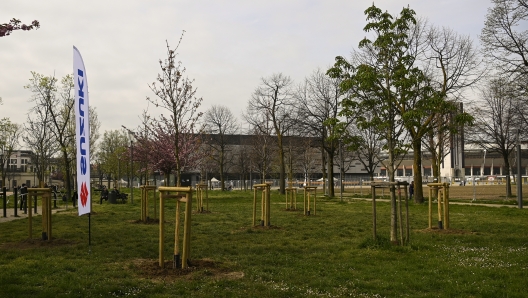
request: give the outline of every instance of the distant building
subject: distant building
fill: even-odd
[[[11,189],[25,184],[29,187],[37,187],[39,182],[36,173],[36,168],[32,160],[33,152],[29,150],[20,150],[12,152],[12,153],[9,159],[9,163],[4,168],[6,172],[6,187]],[[53,163],[45,172],[45,181],[50,181],[50,175],[56,171],[57,166]],[[0,178],[0,188],[4,186]]]

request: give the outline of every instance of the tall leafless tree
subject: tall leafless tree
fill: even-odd
[[[473,127],[468,141],[474,144],[490,153],[495,152],[501,155],[503,159],[504,176],[506,174],[506,193],[507,197],[511,196],[511,186],[509,177],[511,169],[510,161],[517,141],[517,129],[525,130],[526,126],[523,125],[518,116],[516,95],[517,91],[515,84],[504,77],[491,79],[481,91],[480,101],[475,105],[473,113],[475,116],[475,126]]]
[[[263,134],[268,134],[266,127],[270,122],[277,140],[276,142],[279,156],[279,185],[281,194],[285,194],[285,174],[286,170],[285,163],[285,156],[283,140],[284,135],[291,129],[295,121],[291,121],[294,115],[293,110],[293,99],[291,90],[292,80],[281,73],[278,73],[266,78],[261,78],[261,84],[257,87],[248,103],[247,111],[243,118]]]
[[[218,105],[214,105],[209,109],[207,110],[204,116],[204,121],[205,133],[203,136],[203,143],[207,145],[210,150],[208,155],[215,161],[218,166],[220,176],[221,190],[225,190],[225,174],[229,166],[233,164],[234,153],[228,150],[229,145],[228,140],[229,135],[237,133],[239,126],[235,117],[227,107]]]
[[[235,167],[237,172],[240,173],[241,179],[243,183],[242,187],[247,190],[249,186],[247,183],[251,169],[251,164],[250,160],[251,156],[250,154],[251,152],[248,144],[241,144],[241,146],[237,146],[234,150],[235,150]]]
[[[416,44],[416,58],[421,60],[421,67],[430,79],[429,83],[432,90],[424,95],[431,98],[428,100],[418,97],[417,105],[423,109],[423,117],[418,118],[416,124],[408,127],[413,140],[413,148],[414,160],[413,167],[415,186],[415,192],[414,197],[416,202],[423,202],[422,171],[422,145],[428,148],[432,157],[433,176],[439,178],[440,174],[440,162],[450,151],[452,147],[451,141],[460,131],[464,125],[471,122],[471,117],[459,109],[459,103],[464,100],[464,92],[473,87],[481,80],[485,71],[482,67],[482,60],[470,37],[461,35],[446,27],[440,28],[433,25],[429,26],[422,20],[415,26]],[[425,32],[423,42],[420,31]],[[423,105],[426,101],[429,105]]]
[[[489,59],[489,61],[506,73],[513,75],[514,79],[517,80],[518,86],[527,90],[528,64],[528,6],[526,0],[491,0],[493,7],[489,8],[484,26],[481,32],[480,39],[484,48],[484,53]]]
[[[300,126],[305,135],[319,138],[321,143],[323,158],[326,163],[323,167],[323,173],[329,173],[323,177],[323,181],[327,184],[328,194],[331,198],[335,195],[334,184],[334,162],[339,145],[338,128],[337,122],[330,122],[329,120],[344,118],[339,116],[341,109],[341,102],[344,97],[340,90],[339,86],[342,81],[338,78],[331,78],[318,68],[297,89],[296,95],[298,110],[297,110]],[[343,123],[347,124],[345,119]]]

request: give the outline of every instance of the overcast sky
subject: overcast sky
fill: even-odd
[[[176,45],[183,30],[186,32],[179,50],[179,59],[187,69],[187,76],[195,81],[198,96],[203,98],[202,111],[206,110],[214,104],[225,105],[240,119],[250,97],[262,78],[279,72],[291,77],[297,84],[318,68],[327,69],[338,55],[347,56],[365,34],[362,29],[366,25],[364,10],[374,3],[370,0],[321,0],[205,1],[155,0],[151,1],[129,0],[91,0],[87,1],[69,0],[1,0],[0,23],[6,23],[14,17],[27,24],[36,19],[42,24],[40,29],[27,32],[18,31],[0,39],[0,96],[4,100],[0,110],[0,117],[9,117],[13,122],[24,123],[30,105],[31,93],[22,87],[29,83],[30,71],[61,77],[72,72],[72,46],[76,46],[82,54],[86,68],[91,105],[96,107],[102,126],[100,131],[138,126],[140,113],[148,107],[146,97],[154,95],[147,85],[154,82],[159,72],[158,60],[166,57],[166,39],[172,47]],[[426,18],[435,25],[449,27],[462,34],[470,35],[476,45],[488,9],[491,5],[489,0],[374,0],[376,6],[395,15],[408,5],[417,12],[417,16]],[[153,114],[159,114],[149,106]]]

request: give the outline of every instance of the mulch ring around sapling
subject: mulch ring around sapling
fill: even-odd
[[[189,267],[185,269],[177,268],[173,268],[173,261],[164,261],[164,268],[160,268],[158,260],[146,259],[137,259],[132,261],[132,266],[128,267],[131,269],[139,276],[150,279],[167,281],[181,279],[193,280],[207,278],[218,280],[226,279],[231,280],[239,279],[244,277],[244,273],[240,271],[236,271],[220,262],[216,262],[210,259],[202,259],[198,260],[194,259],[189,262]]]

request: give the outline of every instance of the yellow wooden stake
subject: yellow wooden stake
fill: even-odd
[[[176,222],[175,230],[174,251],[174,255],[177,260],[175,258],[174,263],[174,268],[177,268],[180,264],[179,265],[180,251],[179,244],[180,224],[180,201],[176,200],[176,209],[175,224]]]
[[[400,236],[400,241],[401,245],[405,245],[404,241],[403,218],[402,205],[402,201],[401,190],[400,185],[398,185],[398,200],[399,218]]]
[[[191,228],[191,224],[192,202],[192,191],[189,187],[189,192],[187,192],[186,197],[185,217],[184,222],[184,226],[183,249],[183,253],[182,257],[183,259],[182,266],[183,270],[189,266],[188,261],[190,258],[190,250]]]
[[[254,192],[253,209],[253,217],[252,226],[255,226],[256,224],[256,206],[257,192],[257,188],[254,188]]]
[[[178,243],[179,241],[180,219],[180,202],[185,202],[186,204],[184,224],[183,246],[181,250],[182,254],[182,269],[188,268],[188,261],[190,257],[191,220],[192,208],[192,187],[159,187],[160,195],[160,225],[159,248],[160,246],[159,255],[159,263],[160,267],[164,268],[164,257],[163,253],[164,239],[164,205],[165,199],[176,199],[176,205],[177,212],[176,216],[175,237],[175,244],[174,251],[176,256],[180,251]]]
[[[446,231],[449,227],[449,222],[448,217],[449,207],[447,199],[448,197],[448,193],[449,185],[448,183],[444,183],[444,229],[446,229]]]
[[[269,226],[270,224],[270,184],[255,184],[254,187],[253,214],[253,226],[257,225],[256,224],[256,209],[257,193],[260,189],[261,193],[261,220],[260,224],[265,226]]]
[[[304,215],[310,215],[311,203],[311,195],[312,191],[314,195],[313,202],[314,200],[314,211],[313,215],[316,215],[316,201],[317,187],[308,186],[304,186]]]
[[[47,207],[46,224],[46,228],[47,240],[50,241],[51,241],[52,237],[51,224],[51,217],[52,213],[51,204],[51,192],[49,192],[47,196],[46,203],[47,201]]]
[[[450,225],[449,214],[449,183],[430,183],[426,185],[429,186],[429,228],[432,228],[432,210],[431,203],[433,190],[438,190],[438,218],[439,228],[445,229],[449,229]]]
[[[261,195],[261,225],[265,225],[265,214],[266,210],[265,203],[265,189],[263,189]]]
[[[372,203],[373,221],[373,240],[376,240],[377,236],[377,225],[376,220],[377,222],[376,205],[376,188],[373,184],[371,187],[372,199]]]
[[[47,233],[46,235],[47,229],[47,221],[46,223],[47,215],[47,201],[45,197],[42,197],[42,201],[41,199],[42,205],[41,218],[42,220],[41,225],[42,223],[42,238],[43,240],[47,240]]]
[[[267,185],[266,189],[265,187],[265,196],[266,214],[264,226],[270,226],[270,195],[271,191],[270,189],[270,185]]]
[[[164,201],[163,194],[160,190],[160,201],[159,228],[159,266],[164,269],[164,252],[163,254],[164,246]]]
[[[438,218],[439,228],[443,228],[442,219],[442,191],[439,191],[438,194],[437,198],[438,212]]]
[[[429,214],[428,218],[429,220],[429,229],[432,229],[432,187],[430,187],[429,190],[429,204],[428,208]]]
[[[28,217],[29,235],[29,239],[32,239],[32,205],[33,197],[30,196],[28,192],[27,196],[28,208]]]

